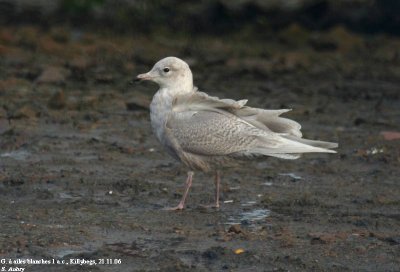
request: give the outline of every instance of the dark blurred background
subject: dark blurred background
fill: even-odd
[[[40,0],[0,0],[1,24],[27,23],[48,26],[66,23],[76,27],[100,27],[128,33],[133,32],[147,33],[161,29],[177,32],[188,32],[214,34],[223,34],[238,31],[249,28],[256,30],[261,38],[267,31],[276,31],[296,22],[309,30],[324,30],[336,25],[343,25],[353,31],[367,34],[376,33],[400,34],[400,1],[392,0],[288,0],[284,1],[276,0],[216,0],[191,1],[168,0],[164,1],[150,0],[57,0],[52,1]]]

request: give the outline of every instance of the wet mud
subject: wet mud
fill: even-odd
[[[400,139],[400,39],[382,35],[363,37],[338,26],[325,32],[311,32],[294,24],[267,39],[252,40],[243,33],[222,38],[213,36],[181,37],[177,34],[171,39],[159,34],[147,36],[124,36],[86,32],[62,27],[43,29],[36,27],[0,27],[0,258],[65,259],[119,259],[121,264],[92,266],[86,265],[28,265],[26,271],[351,271],[397,271],[400,266]],[[193,69],[195,85],[212,95],[236,99],[249,99],[250,106],[275,109],[293,108],[287,116],[301,122],[306,138],[339,142],[338,154],[310,154],[292,162],[273,158],[258,159],[238,167],[224,170],[222,174],[221,206],[218,210],[201,207],[213,201],[213,176],[196,172],[186,210],[179,212],[164,211],[163,207],[176,205],[182,195],[186,169],[167,155],[151,133],[148,104],[157,87],[151,84],[129,85],[129,81],[138,73],[146,72],[159,58],[172,55],[186,59]]]

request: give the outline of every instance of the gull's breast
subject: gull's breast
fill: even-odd
[[[168,94],[166,90],[160,89],[154,96],[152,101],[150,105],[150,116],[152,128],[154,133],[159,141],[164,145],[165,139],[165,125],[169,114],[172,110],[172,102],[173,98]]]

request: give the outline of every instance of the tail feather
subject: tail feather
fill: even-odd
[[[281,140],[275,146],[271,145],[270,139],[262,137],[260,138],[261,142],[257,147],[251,149],[250,152],[253,153],[270,156],[276,157],[284,159],[295,159],[299,158],[302,153],[335,153],[337,152],[328,148],[334,148],[339,146],[335,143],[304,139],[291,136],[281,136]]]
[[[283,137],[290,140],[298,142],[315,147],[325,148],[327,149],[336,148],[338,147],[338,143],[328,142],[326,141],[312,140],[301,138],[296,137],[289,135],[285,135],[281,136]]]
[[[299,154],[270,154],[267,156],[271,156],[283,159],[287,159],[292,160],[300,158],[302,156]]]

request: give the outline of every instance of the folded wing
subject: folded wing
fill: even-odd
[[[280,117],[281,114],[290,110],[264,110],[245,106],[246,100],[235,101],[230,99],[219,99],[200,92],[196,92],[190,95],[178,97],[174,100],[173,110],[170,114],[166,126],[167,134],[178,153],[187,153],[204,156],[243,156],[264,155],[290,159],[298,158],[300,153],[317,152],[323,152],[336,153],[328,148],[338,147],[335,143],[302,139],[301,125],[290,119]]]

